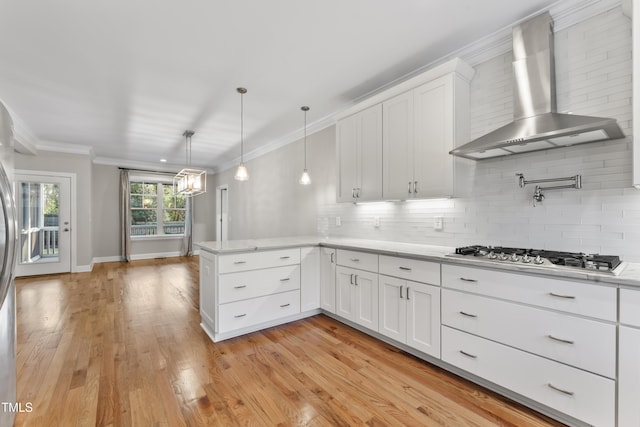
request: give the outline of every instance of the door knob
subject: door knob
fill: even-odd
[[[63,231],[68,232],[69,230],[69,228],[64,228]]]

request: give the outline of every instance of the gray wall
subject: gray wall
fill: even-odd
[[[92,165],[91,160],[88,156],[82,155],[42,152],[36,156],[15,154],[15,168],[25,170],[76,174],[76,205],[77,209],[76,216],[76,234],[77,238],[76,247],[76,265],[81,268],[87,268],[91,265],[93,257],[93,210]]]
[[[304,156],[303,140],[296,141],[246,163],[251,178],[245,182],[234,181],[235,167],[215,175],[211,189],[226,184],[229,188],[229,239],[266,238],[280,236],[316,235],[317,231],[316,219],[317,207],[335,201],[336,160],[335,155],[335,127],[331,126],[307,137],[307,165],[312,183],[308,186],[300,185],[298,181],[303,170]],[[211,219],[215,219],[215,197],[212,206]]]

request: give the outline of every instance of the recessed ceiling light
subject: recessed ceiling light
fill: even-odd
[[[166,163],[167,161],[168,160],[163,158],[159,160],[161,161],[160,162]]]

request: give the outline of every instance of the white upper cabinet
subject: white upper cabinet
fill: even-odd
[[[337,189],[337,198],[338,202],[353,201],[364,201],[381,200],[382,193],[382,105],[375,105],[364,110],[354,114],[338,122],[337,127],[338,184]]]
[[[632,118],[633,126],[633,186],[640,190],[640,6],[636,0],[632,1],[632,33],[633,51],[632,55],[633,59],[633,114]]]
[[[402,200],[418,198],[450,197],[463,194],[457,188],[464,188],[465,166],[470,167],[469,163],[448,154],[450,150],[469,140],[469,82],[475,72],[471,67],[459,59],[454,59],[395,86],[366,100],[340,115],[337,122],[338,184],[338,201]],[[362,171],[352,167],[354,163],[362,166]],[[382,169],[377,170],[371,169],[377,166]]]

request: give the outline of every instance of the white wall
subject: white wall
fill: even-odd
[[[626,139],[551,150],[477,162],[471,198],[368,204],[327,204],[319,207],[318,231],[321,235],[370,238],[452,246],[483,244],[540,248],[620,255],[627,261],[640,262],[640,191],[631,188],[631,136]],[[631,22],[616,8],[558,32],[555,36],[558,111],[617,118],[626,135],[631,135]],[[512,117],[512,88],[511,53],[494,58],[477,66],[470,93],[472,139],[510,121]],[[528,179],[554,178],[582,174],[583,190],[549,191],[542,206],[533,208],[531,198],[533,187],[519,189],[515,176],[520,171]],[[433,220],[437,215],[444,217],[444,231],[433,230]],[[378,215],[381,219],[381,228],[374,228],[373,220]],[[341,216],[342,227],[335,226],[335,216]]]
[[[298,182],[303,169],[303,141],[300,140],[246,163],[250,176],[247,182],[234,181],[235,167],[214,176],[212,190],[221,185],[229,185],[229,239],[265,238],[283,236],[315,235],[317,231],[316,221],[317,207],[335,201],[335,178],[336,174],[335,143],[335,128],[332,126],[307,137],[307,164],[311,179],[310,186],[302,186]],[[215,203],[212,211],[215,219]]]

